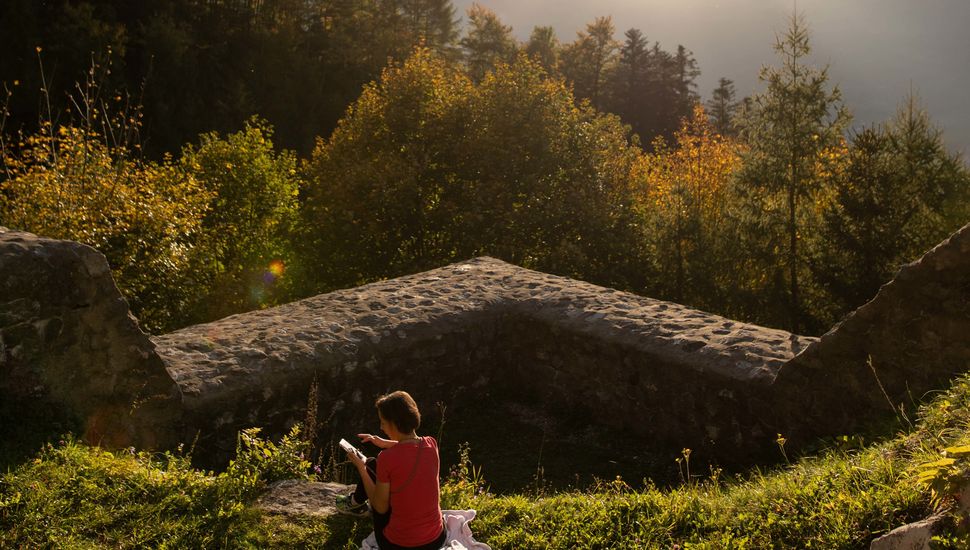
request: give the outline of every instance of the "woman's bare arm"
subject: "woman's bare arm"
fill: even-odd
[[[356,435],[361,439],[362,443],[372,443],[379,448],[384,449],[390,448],[398,443],[397,441],[385,439],[375,435],[363,433]]]

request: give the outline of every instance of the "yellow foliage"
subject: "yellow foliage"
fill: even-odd
[[[699,216],[715,222],[720,216],[723,208],[724,190],[733,174],[741,164],[737,143],[716,133],[702,107],[698,105],[694,109],[692,117],[684,120],[681,127],[674,135],[675,147],[670,148],[661,137],[654,141],[654,153],[646,156],[635,174],[635,178],[643,183],[641,198],[644,204],[658,210],[661,217]]]
[[[46,123],[39,132],[24,139],[17,151],[4,151],[2,159],[8,179],[0,184],[0,219],[3,225],[47,237],[74,240],[93,246],[106,255],[120,288],[135,308],[142,308],[143,319],[149,326],[165,323],[158,298],[160,281],[173,280],[188,270],[192,239],[208,206],[209,193],[167,159],[160,163],[132,160],[125,148],[108,146],[99,136],[92,138],[89,130],[70,126],[55,128]]]

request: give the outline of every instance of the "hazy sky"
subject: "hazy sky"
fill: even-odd
[[[912,85],[936,125],[943,128],[945,140],[950,149],[970,154],[970,0],[797,0],[797,10],[805,16],[811,33],[814,64],[829,64],[831,81],[839,85],[857,126],[886,120],[892,116]],[[651,42],[658,41],[663,49],[673,52],[679,43],[693,51],[701,70],[698,91],[706,101],[721,75],[734,80],[740,98],[763,89],[757,78],[759,67],[777,62],[771,47],[776,33],[785,29],[794,4],[792,0],[482,0],[481,4],[495,11],[521,41],[526,39],[535,25],[552,25],[563,42],[573,41],[576,33],[597,16],[612,15],[619,39],[631,26],[640,29]],[[463,16],[474,0],[454,0],[455,6]]]

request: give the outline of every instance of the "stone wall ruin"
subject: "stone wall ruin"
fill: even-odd
[[[478,258],[427,272],[340,291],[139,340],[133,320],[118,304],[117,290],[106,299],[113,309],[114,322],[96,316],[74,317],[63,326],[114,325],[129,328],[88,338],[82,347],[68,329],[48,337],[22,336],[55,315],[38,312],[72,309],[52,291],[54,283],[6,284],[0,302],[5,305],[0,330],[0,392],[17,391],[26,372],[56,402],[85,417],[109,400],[135,411],[122,432],[132,439],[136,425],[156,434],[165,425],[168,434],[141,437],[140,444],[198,441],[199,449],[217,458],[231,453],[238,429],[260,425],[277,434],[305,416],[309,387],[316,382],[320,409],[317,416],[335,430],[353,430],[363,422],[371,423],[373,397],[395,387],[451,402],[484,395],[526,401],[559,414],[593,417],[605,427],[634,434],[641,445],[678,449],[688,446],[722,462],[742,462],[773,446],[776,432],[802,443],[818,435],[846,433],[863,420],[891,413],[866,361],[870,354],[891,400],[941,387],[956,373],[970,369],[969,225],[903,271],[873,299],[819,340],[735,321],[681,306],[514,266],[491,258]],[[82,270],[93,249],[11,232],[0,234],[0,273],[24,282],[45,270],[76,274],[57,285],[106,286],[103,272]],[[101,364],[106,358],[116,380],[153,380],[144,395],[132,390],[133,382],[104,385]],[[131,409],[150,393],[158,406]],[[130,352],[84,355],[99,346]],[[17,350],[16,340],[33,342],[30,354]],[[88,308],[99,298],[84,298]],[[121,396],[103,390],[115,387]]]
[[[927,392],[945,388],[953,377],[970,370],[970,225],[966,225],[919,259],[901,268],[892,281],[885,284],[871,301],[857,309],[792,360],[782,367],[771,390],[780,403],[771,419],[773,429],[790,436],[795,445],[824,434],[848,434],[876,419],[890,418],[902,408],[909,409],[923,400]]]
[[[166,366],[182,390],[187,426],[205,426],[199,444],[229,445],[238,429],[250,425],[285,425],[301,419],[307,404],[307,389],[316,378],[321,402],[330,407],[318,414],[334,425],[352,427],[356,421],[371,423],[373,397],[399,386],[421,395],[447,396],[454,403],[483,390],[582,415],[611,410],[601,420],[614,428],[675,445],[702,447],[736,445],[742,442],[744,427],[752,424],[749,409],[752,397],[770,382],[782,364],[815,340],[722,318],[677,305],[521,268],[490,258],[479,258],[431,271],[313,297],[289,304],[182,329],[153,339]],[[651,422],[636,421],[646,413]]]

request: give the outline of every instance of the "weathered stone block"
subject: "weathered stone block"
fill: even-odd
[[[181,414],[180,390],[168,374],[147,335],[141,332],[112,280],[105,257],[89,246],[0,229],[0,319],[0,398],[54,408],[80,421],[86,440],[107,445],[158,448],[174,446],[182,432],[178,425]]]

